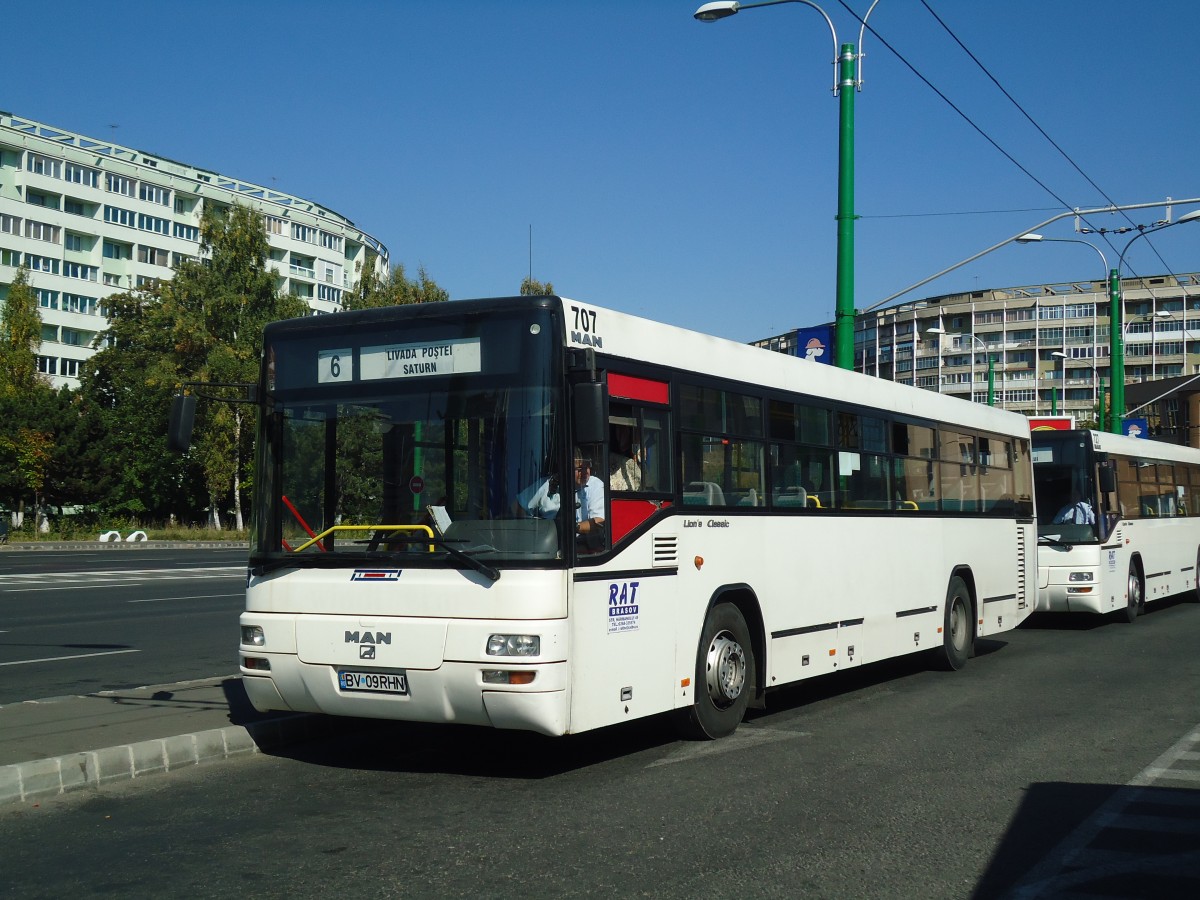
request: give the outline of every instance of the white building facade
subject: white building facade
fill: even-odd
[[[993,373],[995,405],[1030,415],[1070,414],[1080,421],[1094,420],[1102,387],[1110,386],[1110,301],[1106,281],[1084,281],[997,289],[934,297],[859,315],[856,321],[855,369],[871,375],[980,402],[987,402],[989,361]],[[1121,282],[1126,384],[1200,373],[1200,273],[1123,278]]]
[[[30,285],[37,294],[42,325],[37,367],[56,386],[78,387],[80,373],[107,325],[104,300],[110,295],[170,277],[181,259],[198,257],[200,220],[206,207],[239,203],[263,214],[278,289],[305,299],[314,314],[340,311],[342,296],[369,269],[384,278],[390,267],[387,248],[348,219],[315,202],[104,141],[0,112],[0,300],[5,296],[20,266],[28,268]]]

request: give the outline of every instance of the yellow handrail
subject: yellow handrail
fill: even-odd
[[[298,553],[311,546],[332,533],[348,531],[415,531],[424,532],[430,539],[434,537],[433,529],[426,525],[392,525],[368,524],[366,525],[335,525],[315,535],[308,541],[294,549],[293,553]],[[434,552],[435,548],[433,544],[428,544],[428,552]]]

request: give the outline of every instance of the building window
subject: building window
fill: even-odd
[[[57,291],[42,289],[36,289],[36,293],[39,307],[43,309],[48,309],[55,310],[59,308],[59,296]]]
[[[164,235],[169,235],[171,230],[171,224],[168,219],[142,214],[138,214],[138,229],[145,230]]]
[[[120,275],[105,272],[103,275],[103,283],[105,286],[120,287]]]
[[[22,218],[0,213],[0,232],[12,234],[19,236],[21,232]]]
[[[64,211],[73,215],[90,216],[91,214],[87,206],[81,201],[70,198],[64,199]]]
[[[62,310],[66,312],[70,312],[88,315],[96,315],[98,307],[98,298],[63,292],[62,297]]]
[[[308,226],[302,225],[294,222],[291,227],[291,235],[294,240],[310,243],[314,243],[316,236],[316,229]]]
[[[173,224],[174,237],[194,242],[199,242],[199,231],[198,227],[184,224],[177,222]]]
[[[285,231],[285,225],[284,220],[277,217],[269,216],[265,216],[265,229],[268,234],[284,235]]]
[[[132,245],[128,244],[111,241],[106,239],[103,243],[103,256],[110,259],[127,260],[132,258]]]
[[[79,374],[79,367],[80,361],[76,359],[62,359],[62,366],[61,375],[67,377],[78,378]]]
[[[144,182],[139,183],[139,196],[141,200],[166,206],[171,206],[171,193],[169,189]]]
[[[131,227],[135,227],[136,216],[133,211],[124,209],[117,207],[105,205],[104,210],[104,217],[105,221],[115,224]]]
[[[106,176],[106,191],[129,197],[135,197],[135,183],[133,179],[109,173]]]
[[[65,249],[70,251],[83,252],[90,249],[89,238],[83,235],[67,232],[64,236],[64,241]]]
[[[60,231],[58,227],[53,225],[32,220],[26,220],[25,225],[25,236],[31,239],[54,243],[58,243]]]
[[[63,265],[63,273],[64,277],[81,279],[94,282],[98,280],[99,270],[95,267],[66,261]]]
[[[39,373],[52,376],[57,374],[57,358],[45,356],[37,356],[37,367]]]
[[[24,256],[24,263],[27,268],[32,271],[40,271],[55,275],[59,274],[59,261],[52,258],[26,253]]]
[[[320,233],[320,246],[333,250],[341,252],[343,245],[343,237],[322,230]]]
[[[330,303],[341,304],[342,290],[325,285],[318,285],[318,299]]]
[[[99,181],[99,172],[88,167],[69,162],[65,164],[64,179],[69,182],[85,186],[94,188],[98,187]]]
[[[139,245],[138,250],[138,262],[146,264],[167,267],[169,264],[169,254],[167,250],[152,247],[145,245]]]
[[[53,209],[59,209],[59,198],[53,195],[46,194],[36,191],[26,190],[26,202],[33,205]]]
[[[49,177],[58,178],[60,171],[60,165],[59,161],[52,158],[31,152],[28,152],[26,159],[26,166],[27,170],[33,173]]]

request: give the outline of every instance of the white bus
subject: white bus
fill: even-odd
[[[1185,591],[1198,591],[1197,569],[1200,564],[1200,449],[1088,430],[1032,432],[1038,526],[1039,610],[1109,614],[1132,623],[1148,602]]]
[[[256,708],[495,726],[561,736],[673,710],[688,733],[706,739],[726,735],[775,686],[923,650],[951,669],[965,664],[977,638],[1015,628],[1033,609],[1036,552],[1028,420],[1018,415],[551,296],[423,304],[285,321],[266,328],[249,582],[239,650],[244,687]]]

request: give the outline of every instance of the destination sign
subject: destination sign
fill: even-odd
[[[364,380],[394,379],[416,377],[476,373],[482,371],[480,338],[469,338],[417,343],[367,347],[361,349],[359,359],[359,377]]]

